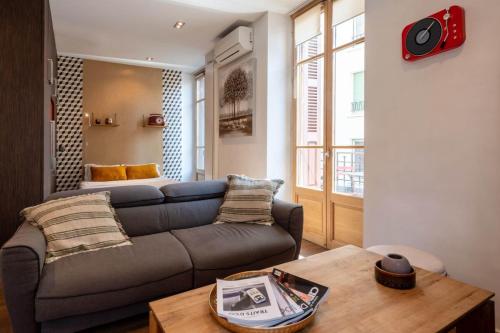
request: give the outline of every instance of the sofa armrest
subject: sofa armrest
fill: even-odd
[[[301,205],[280,200],[275,200],[273,204],[272,215],[276,222],[287,231],[288,231],[295,241],[296,245],[295,259],[297,259],[300,253],[303,230],[303,208]]]
[[[45,258],[46,246],[46,242],[43,233],[38,229],[28,223],[23,223],[10,240],[5,243],[0,252],[0,256],[2,273],[2,281],[6,303],[14,332],[37,332],[39,329],[35,319],[35,297],[39,281]]]

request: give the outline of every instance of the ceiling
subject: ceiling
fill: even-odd
[[[190,72],[204,65],[204,56],[213,48],[216,37],[227,28],[236,22],[243,24],[255,21],[266,11],[286,14],[305,1],[303,0],[133,0],[50,0],[58,53],[95,59],[146,65],[176,67]],[[186,22],[185,27],[179,30],[173,28],[174,23],[180,20]],[[146,61],[146,57],[154,57],[153,63]]]

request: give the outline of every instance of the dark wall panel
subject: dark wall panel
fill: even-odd
[[[2,1],[0,3],[0,158],[0,244],[4,243],[14,232],[19,224],[18,212],[24,207],[38,203],[43,199],[44,177],[44,160],[49,157],[44,152],[45,123],[46,123],[44,95],[50,93],[50,89],[45,90],[44,86],[47,81],[44,76],[46,71],[45,44],[45,13],[48,0]]]

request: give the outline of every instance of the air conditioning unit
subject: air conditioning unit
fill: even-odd
[[[240,26],[231,32],[223,38],[216,44],[214,52],[216,62],[220,64],[226,64],[233,61],[238,58],[252,51],[253,49],[253,32],[251,27]]]

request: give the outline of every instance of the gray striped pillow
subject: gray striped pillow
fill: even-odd
[[[219,210],[219,214],[216,219],[215,223],[251,223],[271,225],[275,222],[271,214],[273,199],[279,188],[284,182],[281,180],[259,180],[250,178],[245,176],[235,175],[228,175],[228,188],[225,196],[224,201]]]
[[[46,263],[50,263],[63,257],[90,251],[132,244],[123,229],[110,203],[110,192],[101,192],[64,198],[49,201],[36,206],[26,208],[20,212],[23,219],[42,230],[47,242]]]

